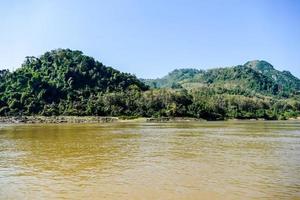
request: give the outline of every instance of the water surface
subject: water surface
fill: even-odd
[[[66,124],[52,125],[48,124],[28,125],[0,125],[0,199],[164,199],[300,199],[300,125],[299,121],[268,122],[264,121],[232,121],[230,122],[192,122],[170,123],[120,123],[98,124]]]

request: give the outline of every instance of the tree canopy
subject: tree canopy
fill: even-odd
[[[194,69],[183,69],[175,70],[161,79],[148,79],[140,80],[133,75],[121,72],[111,67],[106,66],[81,52],[68,49],[58,49],[46,53],[39,57],[26,57],[25,61],[20,68],[12,72],[5,70],[0,70],[0,116],[30,115],[43,115],[47,116],[58,115],[73,115],[82,116],[95,115],[99,116],[168,117],[193,117],[214,120],[233,118],[246,119],[254,118],[275,119],[284,119],[299,116],[300,112],[299,92],[300,88],[299,80],[288,72],[279,72],[265,62],[254,62],[234,67],[213,69],[207,71]]]

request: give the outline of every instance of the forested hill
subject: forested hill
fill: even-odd
[[[269,63],[265,61],[257,61],[250,61],[245,64],[232,67],[211,69],[206,71],[194,69],[176,69],[163,78],[157,79],[148,79],[142,80],[148,85],[153,88],[181,88],[181,87],[189,89],[194,88],[198,88],[210,86],[210,87],[221,88],[227,91],[239,93],[244,93],[255,92],[263,94],[284,96],[287,97],[300,90],[300,80],[287,71],[281,72],[277,70]]]
[[[292,75],[289,71],[282,71],[282,72],[275,69],[274,68],[271,64],[265,61],[261,61],[255,60],[256,61],[251,61],[247,62],[244,66],[249,67],[253,69],[267,77],[272,79],[275,83],[279,85],[280,89],[285,90],[288,94],[288,92],[299,91],[300,89],[300,80],[296,77]]]
[[[131,74],[120,72],[97,61],[81,52],[67,49],[59,49],[44,53],[41,57],[28,57],[20,68],[12,72],[5,70],[0,70],[0,116],[34,115],[51,116],[63,115],[68,116],[119,116],[142,117],[188,117],[201,118],[209,120],[220,120],[233,118],[244,119],[260,118],[269,119],[286,119],[300,116],[300,99],[299,92],[300,88],[299,79],[285,71],[281,72],[276,70],[268,63],[264,61],[254,61],[234,67],[213,69],[207,71],[195,69],[185,69],[175,70],[161,79],[150,79],[141,81]]]
[[[82,51],[73,51],[69,49],[60,49],[47,52],[38,58],[34,57],[27,57],[21,68],[11,73],[6,70],[0,71],[0,103],[1,109],[0,113],[12,113],[47,114],[47,105],[57,106],[60,102],[61,109],[65,110],[68,106],[72,111],[73,103],[83,101],[91,96],[103,93],[127,90],[132,87],[139,90],[146,90],[149,88],[134,76],[127,73],[122,73],[95,60],[91,57],[83,55]]]

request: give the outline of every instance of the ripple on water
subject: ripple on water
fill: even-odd
[[[0,199],[29,199],[33,198],[48,199],[81,199],[87,196],[94,199],[197,199],[200,195],[202,199],[287,199],[300,198],[300,123],[287,121],[281,122],[260,122],[238,121],[236,122],[198,122],[164,123],[128,123],[90,124],[30,125],[0,125]]]

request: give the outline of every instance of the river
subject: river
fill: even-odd
[[[226,121],[224,122],[191,122],[157,123],[128,123],[78,124],[23,124],[10,125],[0,124],[0,199],[152,199],[286,199],[300,199],[300,121]]]

